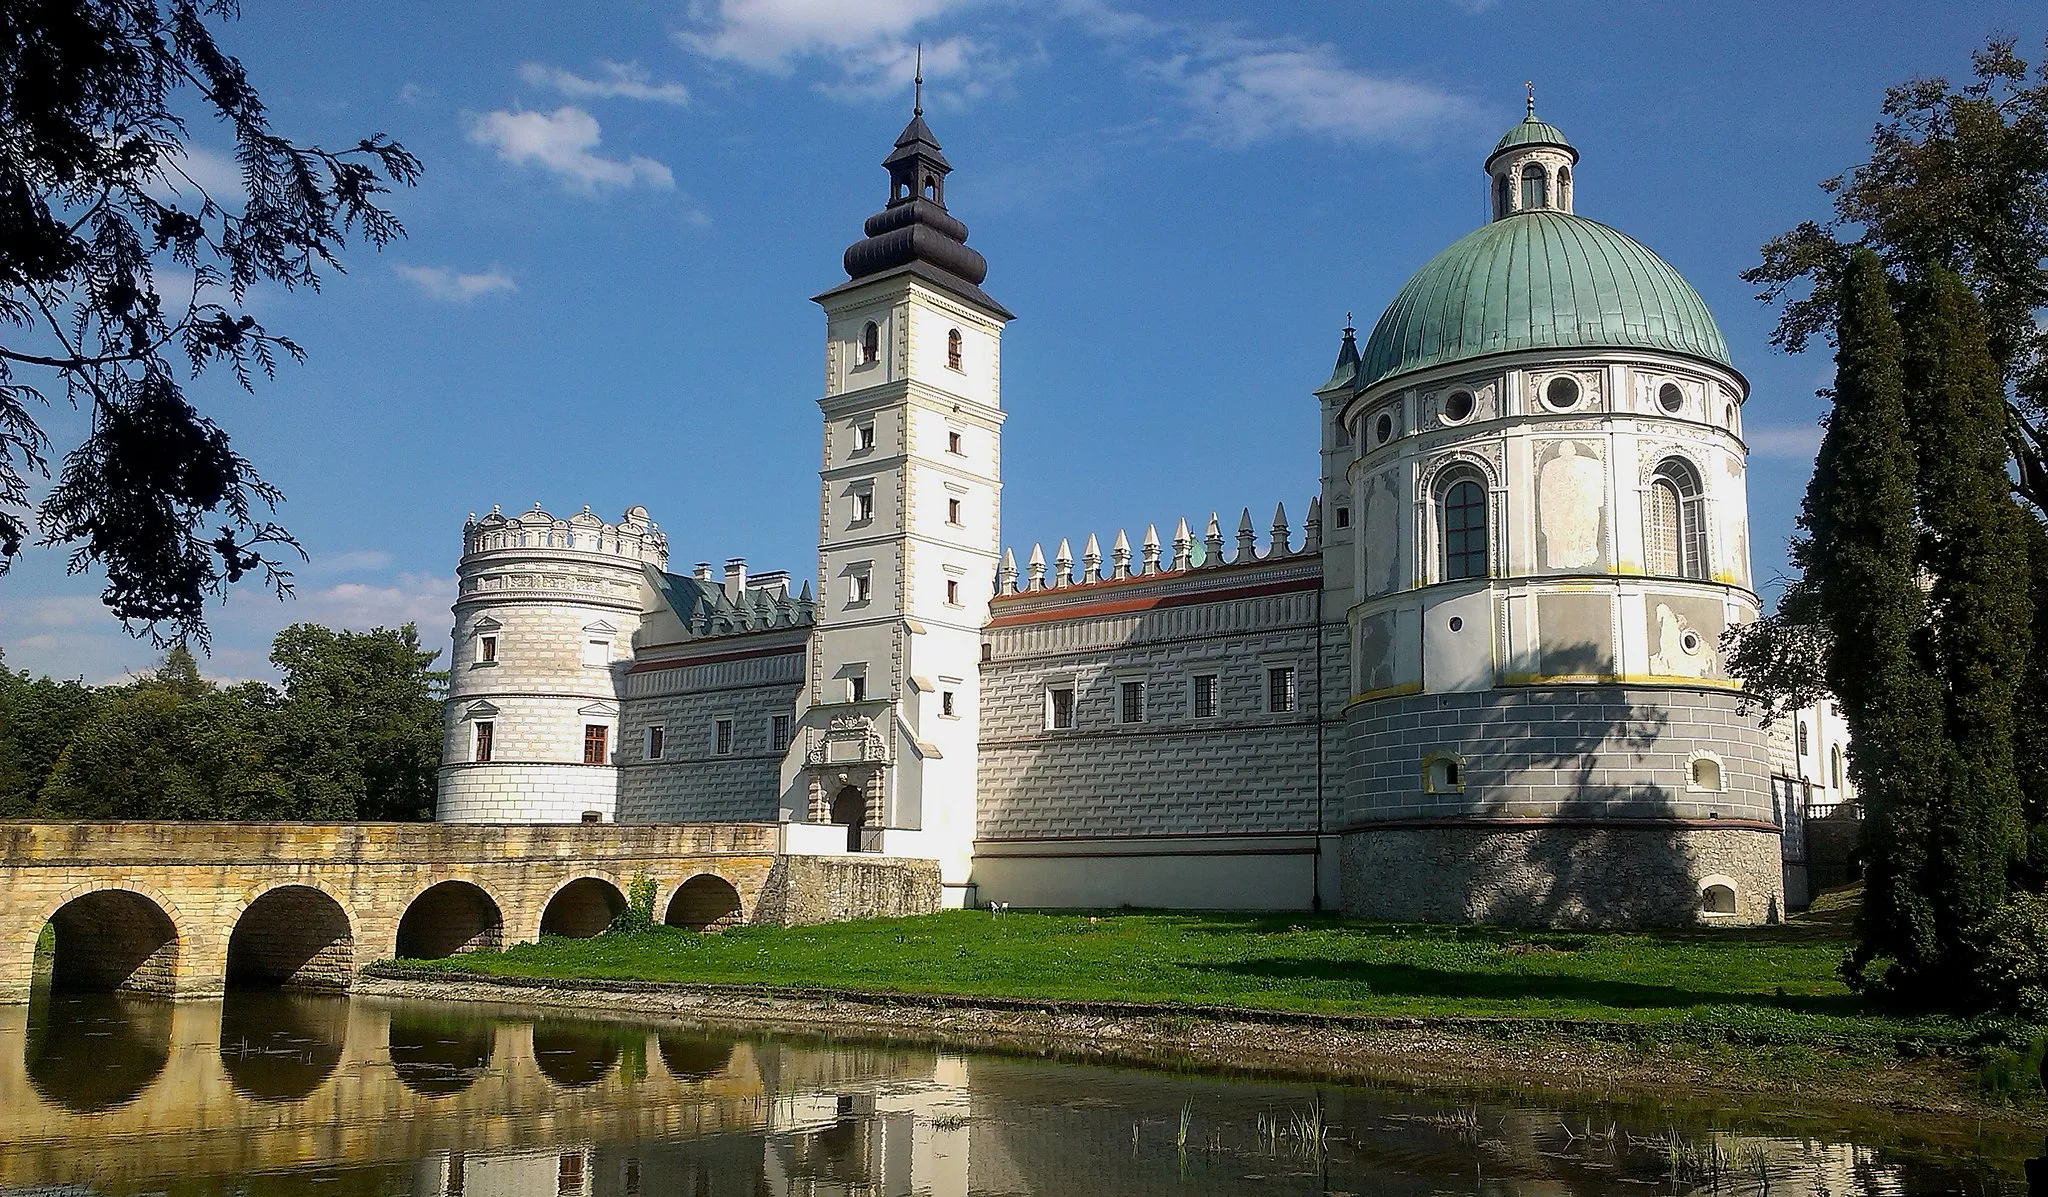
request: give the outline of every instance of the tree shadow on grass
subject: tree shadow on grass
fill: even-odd
[[[1309,982],[1367,986],[1373,996],[1495,1000],[1548,1000],[1627,1009],[1714,1007],[1745,1007],[1799,1014],[1851,1017],[1870,1013],[1862,1000],[1850,994],[1824,995],[1704,992],[1675,986],[1570,976],[1491,973],[1480,974],[1406,964],[1350,962],[1300,957],[1266,957],[1248,960],[1184,965],[1189,971],[1219,973],[1280,982]]]

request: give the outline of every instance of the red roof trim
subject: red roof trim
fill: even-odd
[[[1308,577],[1263,584],[1216,590],[1124,598],[996,616],[985,626],[994,628],[1169,608],[1315,590],[1320,590],[1323,580],[1319,573]]]

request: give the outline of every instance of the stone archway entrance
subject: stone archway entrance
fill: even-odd
[[[830,810],[830,822],[847,826],[847,852],[857,852],[862,850],[863,834],[866,824],[867,806],[866,796],[859,787],[849,784],[841,788],[834,797]]]

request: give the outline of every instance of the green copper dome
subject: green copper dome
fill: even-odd
[[[1538,120],[1532,109],[1527,118],[1509,129],[1496,144],[1488,160],[1504,151],[1521,146],[1542,145],[1559,147],[1571,153],[1575,162],[1578,154],[1561,131],[1551,124]]]
[[[1436,255],[1405,284],[1376,324],[1364,349],[1355,386],[1361,391],[1396,375],[1498,353],[1529,350],[1638,348],[1680,354],[1732,367],[1725,340],[1699,294],[1670,266],[1634,239],[1595,221],[1550,208],[1515,213],[1479,228]]]

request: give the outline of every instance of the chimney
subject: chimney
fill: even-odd
[[[697,562],[694,567],[692,578],[702,581],[707,581],[711,579],[711,566],[709,562]]]
[[[746,586],[746,569],[744,559],[736,557],[727,560],[725,567],[725,593],[728,600],[736,604],[744,597]]]

